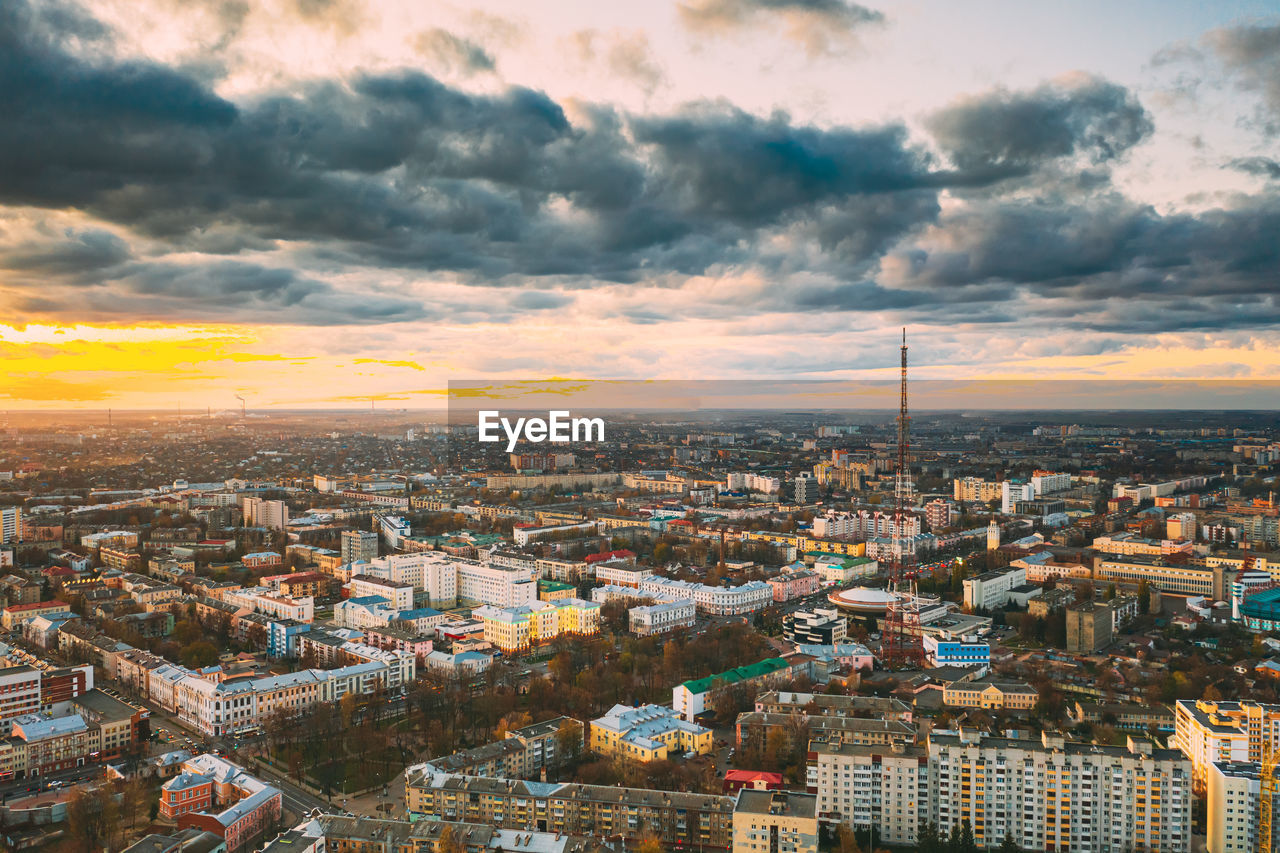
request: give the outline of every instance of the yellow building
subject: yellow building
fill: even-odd
[[[776,790],[754,790],[744,789],[739,794],[735,804],[733,819],[733,850],[745,853],[817,853],[818,843],[817,797],[813,794],[805,794]]]
[[[797,554],[812,552],[849,557],[864,557],[866,552],[866,543],[840,540],[831,540],[790,533],[778,533],[763,531],[747,531],[741,537],[746,541],[760,541],[778,545],[785,545],[795,548]]]
[[[600,604],[573,598],[562,598],[552,601],[540,601],[532,604],[501,608],[488,605],[476,609],[472,615],[484,622],[484,639],[506,652],[515,652],[530,648],[539,643],[563,634],[590,635],[598,633]]]
[[[673,709],[656,705],[635,707],[616,705],[601,718],[591,721],[588,744],[591,751],[603,756],[620,757],[642,762],[661,760],[683,753],[707,754],[713,750],[713,731],[682,719]]]
[[[1028,684],[1021,682],[1001,682],[989,680],[968,682],[953,682],[945,686],[943,702],[948,706],[994,710],[1018,709],[1024,710],[1033,708],[1038,698],[1038,692]]]

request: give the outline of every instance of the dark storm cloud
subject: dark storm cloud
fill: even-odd
[[[73,277],[97,274],[104,270],[119,266],[133,258],[132,251],[126,242],[115,234],[97,229],[70,230],[60,239],[23,242],[0,250],[0,268],[31,273]]]
[[[466,74],[494,71],[495,61],[492,55],[480,45],[440,28],[432,28],[419,34],[414,41],[415,48],[421,54],[444,68]]]
[[[1192,214],[1163,214],[1114,196],[1077,205],[1054,201],[990,201],[943,218],[936,227],[947,249],[900,248],[887,264],[895,285],[931,293],[945,300],[948,290],[982,284],[1001,285],[1055,301],[1039,308],[1059,316],[1064,324],[1112,329],[1205,328],[1234,325],[1249,319],[1255,326],[1280,323],[1280,303],[1276,299],[1275,276],[1280,267],[1280,197],[1272,194],[1249,199],[1233,207]],[[1113,306],[1102,319],[1090,314],[1100,306]]]
[[[48,315],[73,314],[99,319],[162,319],[178,314],[189,319],[253,322],[283,322],[300,325],[332,323],[340,315],[351,325],[418,320],[428,316],[421,301],[377,294],[339,291],[327,283],[313,280],[291,270],[233,261],[192,264],[127,261],[102,270],[91,279],[83,277],[56,284],[45,282],[13,306],[18,310]],[[39,267],[28,266],[24,272],[42,272]],[[5,255],[5,266],[13,263],[12,255]]]
[[[577,290],[613,281],[679,289],[690,275],[753,277],[770,282],[764,296],[736,297],[727,286],[705,308],[711,312],[904,310],[991,324],[1053,311],[1073,318],[1109,305],[1099,322],[1123,332],[1124,325],[1280,323],[1272,292],[1280,259],[1280,201],[1271,193],[1198,214],[1163,214],[1123,199],[1109,187],[1107,166],[1151,133],[1150,118],[1128,90],[1092,77],[975,97],[935,114],[928,125],[949,163],[944,168],[898,124],[860,128],[809,126],[781,114],[763,119],[726,105],[698,104],[665,116],[635,116],[604,106],[578,105],[573,120],[545,94],[516,87],[495,95],[467,93],[413,70],[306,84],[291,92],[232,104],[186,73],[152,62],[94,63],[62,50],[66,40],[107,39],[105,30],[75,13],[37,15],[19,1],[0,7],[0,204],[78,211],[112,226],[48,234],[0,249],[9,289],[29,294],[17,310],[116,317],[226,318],[285,323],[377,323],[454,313],[448,306],[292,271],[294,267],[337,273],[406,269],[477,285],[532,287],[500,308],[510,312],[564,308]],[[942,213],[940,191],[988,187]],[[757,3],[753,7],[819,9],[832,4]],[[652,305],[625,308],[636,322],[654,318]],[[190,254],[177,263],[157,256],[163,250]],[[1270,173],[1263,162],[1234,166]]]
[[[507,276],[588,275],[618,281],[635,280],[641,271],[704,272],[710,264],[745,261],[756,228],[806,220],[820,210],[830,220],[855,198],[921,188],[929,182],[925,157],[909,146],[902,127],[858,131],[797,126],[780,116],[766,121],[729,108],[695,108],[667,119],[637,119],[603,107],[587,108],[581,124],[572,126],[559,106],[541,93],[518,88],[493,96],[466,94],[416,71],[362,76],[347,83],[315,83],[301,96],[278,96],[236,106],[175,70],[150,63],[91,65],[27,38],[33,21],[23,5],[0,10],[0,102],[9,118],[0,130],[0,201],[50,207],[74,207],[181,247],[199,247],[212,230],[225,251],[236,248],[225,229],[238,227],[248,246],[276,240],[293,241],[328,259],[460,272],[496,280]],[[846,226],[872,229],[865,238],[850,230],[844,244],[874,246],[934,210],[912,198],[885,223],[852,216]],[[551,203],[566,200],[579,215],[566,222]]]
[[[1046,84],[1027,92],[998,91],[966,99],[932,115],[926,124],[940,146],[960,169],[975,173],[994,172],[1024,173],[1054,159],[1080,156],[1089,162],[1100,163],[1115,159],[1147,137],[1153,130],[1151,119],[1137,99],[1126,88],[1094,77],[1071,82]]]
[[[1227,163],[1227,167],[1243,172],[1272,179],[1280,179],[1280,162],[1273,159],[1259,156],[1236,158]]]

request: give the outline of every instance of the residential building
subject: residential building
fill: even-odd
[[[1114,617],[1111,609],[1108,605],[1090,600],[1076,603],[1066,608],[1067,651],[1090,654],[1108,646],[1112,641],[1114,625]]]
[[[340,559],[343,564],[353,563],[358,561],[371,562],[378,558],[378,534],[372,531],[356,530],[342,531],[340,539]]]
[[[774,602],[783,602],[810,595],[818,591],[819,585],[821,579],[817,572],[805,569],[789,570],[766,580],[772,590]]]
[[[996,848],[1009,835],[1021,850],[1087,850],[1112,853],[1142,849],[1155,853],[1191,850],[1191,763],[1176,750],[1154,748],[1149,741],[1130,739],[1125,747],[1067,741],[1046,733],[1039,740],[993,737],[974,732],[943,733],[935,730],[929,737],[930,818],[944,837],[956,826],[968,821],[979,848]]]
[[[1024,483],[1005,480],[1001,484],[1001,512],[1006,515],[1013,514],[1016,510],[1016,503],[1035,500],[1036,496],[1036,489],[1033,483],[1028,482]]]
[[[815,738],[808,746],[807,790],[816,797],[816,815],[823,823],[844,823],[858,832],[874,833],[878,842],[899,847],[913,847],[918,844],[921,832],[930,819],[930,770],[925,749],[900,740],[890,748],[880,745],[858,744],[830,738]]]
[[[731,849],[734,797],[571,783],[545,783],[475,777],[436,772],[422,764],[406,770],[406,812],[420,824],[438,821],[464,821],[504,829],[585,835],[619,835],[630,841],[652,834],[667,847]]]
[[[975,502],[986,504],[1002,498],[1002,484],[997,481],[987,481],[974,477],[966,477],[953,480],[953,496],[956,501],[969,502]]]
[[[261,527],[271,529],[282,530],[288,527],[290,518],[288,506],[286,502],[278,500],[269,500],[253,497],[244,497],[242,501],[242,510],[246,526]]]
[[[1210,765],[1218,762],[1258,762],[1262,760],[1264,743],[1271,751],[1280,751],[1280,705],[1243,701],[1212,701],[1203,700],[1179,700],[1175,706],[1175,733],[1173,742],[1192,763],[1196,792],[1205,791]]]
[[[1206,848],[1209,853],[1257,853],[1259,849],[1260,810],[1262,805],[1260,765],[1256,762],[1221,761],[1209,764],[1207,776],[1207,827]],[[1273,797],[1271,818],[1272,826],[1276,825],[1276,810],[1280,805]]]
[[[733,850],[737,853],[818,853],[818,824],[815,795],[775,790],[759,790],[743,788],[738,792],[733,813]]]

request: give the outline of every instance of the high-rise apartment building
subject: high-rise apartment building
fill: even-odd
[[[289,510],[286,502],[277,500],[266,500],[254,497],[245,497],[242,503],[242,509],[245,525],[273,529],[285,529],[289,523]]]
[[[1149,742],[1129,739],[1127,747],[1071,742],[1046,734],[1040,740],[1000,738],[964,731],[951,734],[934,732],[928,740],[930,818],[945,837],[953,826],[968,821],[978,847],[998,847],[1008,835],[1023,850],[1121,852],[1141,849],[1155,853],[1191,850],[1192,772],[1190,762],[1177,750],[1153,748]]]
[[[13,506],[0,508],[0,542],[12,542],[18,540],[21,532],[21,520],[22,512],[20,507]]]
[[[974,477],[955,478],[953,485],[953,496],[956,501],[967,501],[984,503],[989,503],[994,500],[1000,500],[1002,496],[1002,484],[997,481],[987,481]]]
[[[1206,788],[1210,767],[1216,762],[1257,762],[1261,760],[1264,739],[1272,750],[1280,749],[1280,705],[1241,701],[1179,700],[1175,706],[1175,728],[1174,743],[1191,762],[1196,790],[1202,793]]]
[[[370,531],[353,530],[355,531],[342,531],[340,545],[341,562],[345,564],[361,560],[369,562],[378,558],[378,537],[377,533]]]

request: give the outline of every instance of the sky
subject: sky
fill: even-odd
[[[913,376],[941,379],[1280,379],[1280,2],[851,2],[847,0],[648,0],[644,2],[359,0],[7,0],[0,16],[0,409],[131,408],[250,408],[437,407],[449,380],[484,378],[713,379],[875,379],[895,376],[902,327],[908,328]]]

